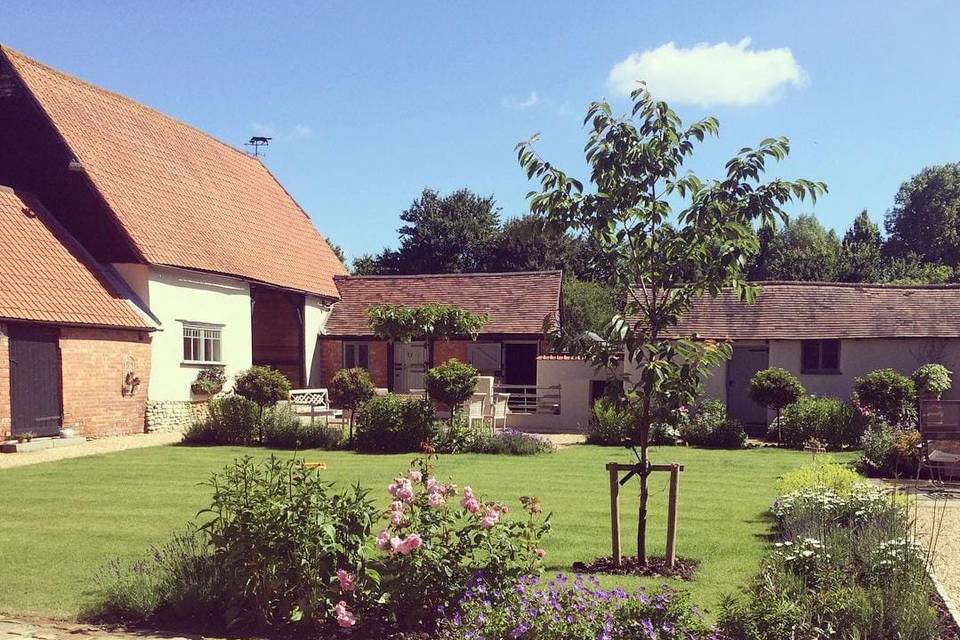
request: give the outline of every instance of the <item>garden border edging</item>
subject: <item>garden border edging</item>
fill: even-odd
[[[939,596],[943,602],[947,611],[952,619],[954,624],[960,630],[960,612],[943,585],[937,577],[932,565],[929,561],[926,565],[926,571],[928,576],[931,580]]]

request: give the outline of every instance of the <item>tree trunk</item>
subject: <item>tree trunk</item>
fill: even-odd
[[[647,559],[646,548],[646,530],[648,507],[648,477],[647,468],[649,463],[648,452],[651,402],[650,393],[646,393],[644,399],[640,427],[640,462],[641,466],[640,481],[640,488],[637,537],[637,556],[639,561],[645,564]]]

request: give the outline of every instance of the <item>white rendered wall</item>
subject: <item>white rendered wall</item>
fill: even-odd
[[[249,285],[242,280],[187,270],[173,268],[130,264],[114,264],[116,269],[130,285],[161,323],[160,329],[153,334],[151,374],[148,395],[150,401],[185,401],[191,399],[190,387],[202,365],[183,363],[183,321],[221,325],[221,356],[229,384],[235,374],[252,365],[251,305]]]
[[[305,300],[304,321],[305,340],[304,341],[307,378],[307,388],[313,388],[320,385],[320,351],[317,347],[319,337],[330,315],[331,307],[320,298],[315,296],[307,295]]]

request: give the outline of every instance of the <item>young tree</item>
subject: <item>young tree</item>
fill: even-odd
[[[628,292],[624,313],[613,316],[605,333],[606,341],[584,345],[583,353],[615,375],[623,359],[623,388],[641,402],[639,431],[641,456],[638,555],[645,562],[651,398],[662,396],[684,401],[692,401],[708,368],[724,361],[732,353],[728,345],[676,334],[673,330],[694,300],[703,295],[716,295],[729,286],[744,301],[753,301],[759,290],[744,280],[746,261],[759,250],[754,224],[772,225],[787,201],[808,196],[814,199],[827,190],[824,184],[805,180],[760,182],[768,160],[785,160],[790,149],[786,138],[764,139],[757,149],[744,148],[727,163],[725,178],[704,182],[691,172],[680,173],[696,142],[718,133],[718,121],[711,117],[687,127],[665,102],[655,101],[642,84],[632,95],[633,108],[631,117],[615,117],[606,102],[591,103],[584,122],[590,128],[585,153],[595,191],[585,192],[583,184],[541,158],[534,149],[535,138],[518,144],[518,161],[529,177],[539,179],[539,191],[530,193],[530,208],[562,228],[589,234],[616,267],[615,282]]]
[[[782,368],[775,367],[758,371],[749,382],[749,396],[756,403],[775,410],[778,432],[778,445],[781,441],[781,412],[783,408],[795,402],[804,395],[805,389],[797,378],[788,371]]]
[[[365,402],[372,398],[375,394],[375,387],[368,372],[362,368],[340,369],[331,379],[329,389],[330,401],[336,406],[350,410],[349,427],[349,442],[353,442],[353,433],[354,419],[357,409]]]

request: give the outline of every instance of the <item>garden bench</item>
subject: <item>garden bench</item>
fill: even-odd
[[[328,400],[328,390],[324,388],[315,389],[292,389],[289,394],[289,404],[291,409],[297,416],[310,417],[312,425],[317,417],[323,418],[325,423],[329,423],[330,418],[342,419],[342,410],[330,408]]]

